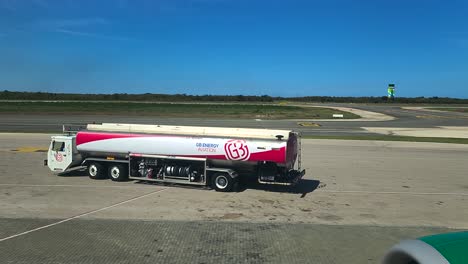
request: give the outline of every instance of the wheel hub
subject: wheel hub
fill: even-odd
[[[226,187],[228,182],[225,176],[221,176],[216,179],[216,186],[221,189],[227,188]]]
[[[111,171],[111,176],[114,178],[118,178],[120,173],[118,168],[113,168]]]
[[[97,175],[97,170],[96,166],[92,165],[94,166],[90,166],[89,171],[90,175],[95,176]]]

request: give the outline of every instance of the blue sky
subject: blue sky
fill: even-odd
[[[340,96],[385,96],[387,83],[396,83],[396,96],[443,96],[468,98],[468,1],[402,0],[309,1],[187,0],[124,1],[18,0],[0,0],[0,90],[96,93],[147,93],[230,94],[289,96],[321,95]]]

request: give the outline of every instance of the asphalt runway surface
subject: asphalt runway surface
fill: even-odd
[[[334,104],[318,105],[319,106],[328,106],[349,107],[386,114],[396,118],[395,120],[385,121],[315,121],[321,127],[306,127],[300,126],[298,121],[286,120],[233,119],[191,118],[171,118],[144,116],[98,115],[80,115],[40,114],[36,115],[12,114],[0,114],[0,132],[53,132],[60,133],[62,129],[62,124],[74,124],[101,123],[105,122],[110,123],[127,123],[173,125],[205,126],[230,127],[266,128],[275,129],[293,129],[301,132],[305,135],[330,135],[334,136],[347,135],[366,135],[373,134],[360,127],[401,127],[416,128],[414,127],[429,128],[439,126],[466,126],[468,123],[468,114],[464,113],[448,112],[431,112],[420,110],[411,110],[403,109],[399,106],[377,105]]]
[[[306,177],[295,189],[265,188],[252,183],[234,193],[221,193],[211,190],[147,184],[132,181],[119,183],[108,180],[92,180],[80,172],[65,176],[54,176],[41,164],[46,153],[33,151],[32,147],[43,148],[49,144],[49,134],[0,134],[0,259],[5,263],[294,263],[378,263],[388,249],[401,240],[437,233],[468,229],[468,185],[466,181],[468,146],[455,144],[365,141],[303,140],[303,165],[307,171]]]

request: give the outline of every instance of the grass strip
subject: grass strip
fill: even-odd
[[[295,106],[248,104],[184,104],[162,103],[115,102],[2,102],[0,105],[0,114],[46,114],[69,115],[78,115],[82,114],[93,115],[97,115],[101,114],[108,115],[152,116],[163,117],[182,117],[187,118],[191,117],[202,118],[226,118],[261,119],[331,119],[333,114],[343,114],[345,119],[352,119],[359,118],[359,116],[348,112],[327,108],[305,107]]]

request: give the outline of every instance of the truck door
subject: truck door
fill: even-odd
[[[69,167],[72,162],[73,156],[72,152],[73,148],[72,143],[73,142],[71,137],[53,137],[49,148],[48,155],[48,161],[47,163],[49,168],[53,171],[59,173],[65,171]]]

